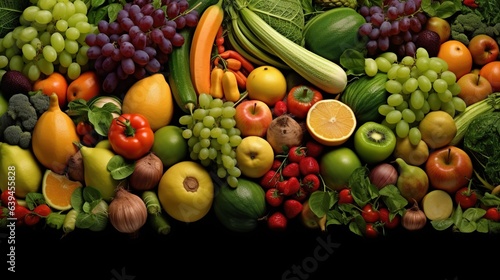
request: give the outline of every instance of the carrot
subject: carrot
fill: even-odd
[[[227,68],[235,71],[239,71],[241,69],[242,65],[241,61],[238,60],[233,58],[229,58],[225,60]]]
[[[211,75],[211,61],[212,49],[218,31],[221,27],[224,16],[224,12],[222,8],[222,0],[219,0],[218,3],[210,6],[202,13],[195,30],[190,50],[190,66],[191,78],[195,89],[198,94],[210,92]]]
[[[237,79],[235,73],[229,70],[224,72],[224,74],[222,78],[222,86],[224,94],[225,99],[228,101],[237,102],[235,101],[239,100],[240,94]]]
[[[254,68],[253,64],[240,54],[237,52],[233,50],[227,50],[227,56],[229,56],[225,59],[227,59],[231,58],[239,60],[241,62],[241,66],[246,70],[249,72],[251,72]]]
[[[224,73],[223,69],[219,67],[215,67],[212,69],[211,76],[211,80],[210,95],[214,98],[222,98],[224,95],[222,88],[222,77]]]

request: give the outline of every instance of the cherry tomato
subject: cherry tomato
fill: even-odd
[[[91,124],[83,121],[79,121],[76,127],[76,131],[78,135],[83,136],[90,133],[91,132],[93,128],[92,128]]]
[[[483,217],[487,219],[492,221],[499,222],[500,220],[500,213],[498,208],[496,207],[491,207],[489,208],[488,208],[484,216]]]
[[[362,216],[366,223],[374,223],[380,220],[380,216],[379,212],[375,209],[373,207],[371,204],[366,204],[362,209]]]
[[[339,191],[339,198],[338,203],[341,204],[347,204],[355,202],[352,196],[350,188],[345,188]]]
[[[378,230],[375,227],[372,223],[367,223],[365,229],[365,236],[369,238],[376,238],[379,234]]]
[[[455,202],[460,205],[462,209],[465,209],[470,208],[476,205],[477,201],[477,195],[474,190],[472,190],[468,187],[464,187],[460,189],[455,193]]]
[[[400,217],[399,215],[395,215],[392,219],[391,221],[390,217],[390,213],[388,209],[386,208],[380,208],[379,210],[378,208],[380,219],[380,220],[383,224],[385,228],[392,229],[397,227],[400,223]]]

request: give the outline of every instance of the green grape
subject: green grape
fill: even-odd
[[[80,36],[80,31],[75,27],[69,27],[65,32],[65,36],[67,39],[76,41]]]
[[[415,63],[415,65],[420,73],[422,73],[428,70],[429,68],[430,62],[430,58],[426,57],[421,57],[423,58],[418,58]]]
[[[43,46],[42,40],[41,42],[40,38],[35,38],[30,42],[30,46],[31,45],[36,49],[42,49],[42,44]]]
[[[198,160],[199,158],[198,159],[198,154],[193,151],[191,151],[189,155],[191,160]]]
[[[22,49],[23,45],[27,43],[19,39],[17,39],[15,44],[16,48],[23,50]]]
[[[387,77],[389,80],[393,80],[396,79],[397,75],[397,72],[398,70],[401,66],[398,64],[393,64],[392,66],[387,73]]]
[[[74,62],[72,62],[69,66],[67,70],[67,75],[70,80],[74,80],[78,78],[81,74],[81,67],[78,63]]]
[[[387,122],[386,119],[383,119],[381,122],[381,124],[389,128],[394,131],[396,124],[397,123],[392,124]]]
[[[409,124],[414,123],[416,118],[415,113],[410,109],[408,108],[401,110],[402,114],[402,119]]]
[[[433,89],[438,93],[444,93],[448,88],[448,83],[444,80],[440,78],[437,78],[432,84]],[[451,96],[451,91],[450,94]]]
[[[199,141],[193,145],[192,150],[194,152],[197,154],[199,153],[202,147],[201,146],[201,145]]]
[[[11,32],[13,31],[9,32],[3,37],[2,44],[5,49],[8,49],[13,47],[14,45],[16,40],[13,37],[13,33]]]
[[[217,127],[215,127],[211,129],[210,133],[210,137],[213,138],[218,138],[222,133],[222,132],[221,128]]]
[[[195,123],[195,124],[192,129],[193,130],[193,134],[195,137],[199,137],[200,135],[201,130],[204,128],[203,123],[199,122]]]
[[[70,16],[67,20],[69,27],[75,27],[78,22],[88,22],[88,16],[87,18],[86,14],[78,13],[75,12],[74,14]]]
[[[213,138],[211,140],[211,147],[215,148],[216,150],[220,150],[222,146],[222,145],[218,143],[217,139]]]
[[[453,100],[448,102],[442,102],[440,110],[447,112],[450,116],[454,117],[456,112],[456,111]]]
[[[209,155],[209,151],[208,148],[204,147],[202,148],[201,148],[199,153],[198,154],[198,158],[201,160],[207,159]]]
[[[193,122],[193,117],[190,115],[182,115],[179,119],[179,124],[183,125],[187,125]]]
[[[222,128],[229,129],[235,126],[235,122],[234,118],[222,118],[220,122],[220,124]]]
[[[378,109],[379,114],[382,114],[380,115],[385,116],[390,112],[394,110],[395,110],[395,108],[387,104],[383,104],[379,106]]]
[[[35,63],[31,62],[29,67],[27,77],[28,75],[29,80],[33,82],[39,79],[41,73],[38,67]]]
[[[210,103],[209,106],[209,108],[213,109],[214,108],[220,108],[220,110],[223,106],[224,102],[222,99],[218,98],[213,98]]]
[[[56,29],[60,32],[65,32],[68,28],[69,26],[66,20],[62,19],[59,19],[56,23]]]
[[[456,76],[452,71],[448,70],[447,70],[442,72],[440,78],[446,81],[449,87],[450,86],[456,83],[457,79],[456,80]]]
[[[31,42],[34,38],[38,37],[38,32],[34,27],[30,26],[28,27],[23,28],[19,35],[19,39],[23,41],[25,43]]]
[[[193,131],[190,129],[184,129],[182,132],[182,137],[185,139],[195,139],[190,137],[194,136],[193,135]]]
[[[428,92],[432,89],[432,84],[428,77],[424,76],[419,76],[417,79],[419,86],[419,88],[421,91]]]
[[[451,92],[452,91],[446,90],[443,92],[437,92],[437,95],[439,99],[443,102],[448,102],[452,101],[453,96]]]
[[[233,136],[229,136],[229,143],[231,146],[232,147],[237,147],[242,141],[242,140],[241,136],[237,135],[231,135]]]
[[[412,77],[409,78],[409,79],[404,82],[403,87],[403,92],[405,92],[409,93],[413,92],[418,89],[418,81],[416,78]]]
[[[34,21],[35,19],[36,12],[40,10],[40,8],[39,7],[35,5],[32,5],[27,7],[23,10],[22,17],[27,21]]]
[[[410,76],[411,78],[415,78],[415,79],[419,77],[421,74],[421,73],[416,66],[413,66],[411,69]]]
[[[86,14],[87,14],[87,7],[85,3],[83,1],[79,0],[75,0],[73,3],[75,8],[75,13]]]
[[[427,102],[429,103],[430,109],[430,110],[435,111],[439,110],[441,107],[441,101],[437,94],[438,93],[432,92],[434,93],[429,93],[429,97],[428,95]]]
[[[206,139],[210,138],[211,133],[211,129],[207,127],[203,127],[200,131],[199,133],[199,137],[202,139]]]
[[[63,19],[67,20],[72,16],[74,15],[76,10],[74,5],[73,2],[69,1],[67,1],[66,3],[65,1],[66,9],[66,14],[65,14]]]
[[[425,115],[422,110],[415,110],[414,112],[416,116],[416,122],[420,122],[425,116]]]
[[[455,83],[454,84],[448,87],[448,88],[452,93],[453,96],[457,96],[461,92],[461,88],[459,84]]]
[[[438,61],[441,65],[441,71],[440,71],[441,73],[448,70],[448,63],[443,59],[439,57],[432,57],[432,59]]]
[[[405,99],[401,104],[395,107],[395,109],[399,111],[403,111],[405,109],[409,108],[409,105],[407,101]]]
[[[212,116],[213,118],[217,118],[221,117],[222,113],[222,108],[220,107],[213,107],[215,108],[210,108],[209,112],[209,116]]]
[[[204,117],[202,121],[204,126],[208,128],[210,128],[214,127],[215,123],[215,118],[212,116],[208,115]],[[211,109],[210,110],[211,112]]]
[[[22,47],[22,51],[23,55],[26,59],[31,61],[32,60],[34,59],[37,53],[35,48],[30,44],[24,44]]]
[[[1,69],[5,68],[8,64],[9,62],[8,58],[4,55],[0,55],[0,69]]]
[[[55,4],[52,10],[53,19],[56,20],[60,20],[65,16],[66,12],[66,4],[62,3],[63,2],[59,2]],[[57,23],[56,26],[57,28]]]
[[[387,100],[387,104],[390,106],[395,107],[400,105],[404,100],[403,96],[401,94],[397,93],[396,94],[392,94],[388,96]]]
[[[241,176],[241,171],[237,166],[233,166],[233,167],[227,170],[229,175],[235,177],[236,177],[236,178]]]
[[[417,90],[412,93],[411,92],[409,103],[411,108],[418,110],[421,109],[424,103],[425,99],[423,92],[421,90]]]
[[[385,120],[390,124],[395,124],[401,120],[402,119],[402,115],[401,111],[395,110],[393,110],[386,115]]]
[[[364,70],[366,75],[370,77],[371,77],[375,76],[378,72],[378,67],[376,61],[372,58],[365,58]]]
[[[379,57],[382,57],[388,60],[391,64],[399,62],[398,61],[398,57],[396,53],[394,52],[384,52],[380,54]]]
[[[226,169],[222,166],[220,166],[217,170],[217,176],[220,178],[225,178],[227,176],[227,172]]]
[[[428,78],[431,83],[435,81],[438,77],[438,73],[433,70],[430,69],[421,74]]]
[[[239,182],[237,177],[233,176],[227,176],[226,180],[229,186],[234,188],[238,187]]]
[[[416,146],[417,145],[420,143],[421,139],[421,133],[418,127],[413,127],[409,129],[408,135],[410,143]]]
[[[409,126],[408,122],[407,122],[403,119],[402,119],[398,122],[397,123],[395,129],[396,135],[401,138],[405,138],[408,135],[410,127]]]
[[[53,18],[52,15],[51,11],[45,10],[38,10],[35,15],[34,22],[41,24],[47,24],[51,22]]]
[[[453,96],[452,99],[452,101],[454,105],[455,110],[459,112],[463,112],[466,108],[467,106],[465,102],[462,98],[455,96]]]
[[[401,83],[395,80],[387,80],[385,84],[385,88],[389,93],[393,94],[397,94],[401,92],[402,91],[402,87]]]
[[[234,117],[235,113],[236,113],[236,109],[234,107],[224,106],[222,110],[222,117],[225,118],[230,118]]]
[[[199,107],[203,109],[209,109],[210,102],[212,101],[213,97],[210,95],[206,93],[203,93],[199,95],[198,99]]]
[[[442,73],[440,72],[444,71],[442,62],[436,57],[431,57],[430,60],[429,66],[429,70],[432,70],[437,73]]]
[[[406,66],[402,66],[397,70],[396,74],[396,77],[399,79],[403,79],[405,82],[409,77],[410,79],[410,71],[411,73],[410,67]]]
[[[91,33],[92,31],[92,25],[90,23],[86,22],[77,22],[75,28],[77,28],[80,33],[80,34],[84,34]]]
[[[232,128],[230,128],[227,132],[228,135],[231,136],[236,135],[241,136],[241,132],[238,128],[234,127]]]
[[[417,48],[415,55],[416,54],[417,61],[419,60],[417,59],[425,58],[429,58],[429,54],[427,50],[425,49],[426,48],[421,47]]]
[[[21,55],[15,55],[11,57],[9,61],[9,66],[10,70],[16,70],[22,72],[22,70],[25,64]]]
[[[413,66],[415,62],[415,59],[411,56],[404,56],[401,60],[401,64],[407,67]]]
[[[210,165],[211,161],[209,158],[205,158],[207,159],[199,159],[199,161],[201,164],[202,165],[205,167],[208,167]]]
[[[56,52],[55,48],[50,45],[45,45],[45,46],[43,49],[43,56],[47,61],[52,63],[52,62],[56,61],[58,55],[57,54],[57,50]]]
[[[208,150],[209,150],[209,154],[208,158],[212,160],[213,160],[217,157],[218,153],[217,149],[216,149],[213,147],[209,147]]]
[[[186,138],[187,140],[188,147],[191,148],[197,143],[199,142],[197,137],[192,137],[192,131],[189,138]]]
[[[228,156],[230,153],[232,149],[232,148],[228,142],[221,144],[221,148],[220,150],[222,154],[223,155],[224,155]]]
[[[375,61],[377,65],[379,71],[386,73],[389,71],[392,66],[391,60],[390,62],[387,58],[380,56],[379,56],[375,58]]]
[[[70,54],[76,54],[78,52],[79,46],[78,42],[74,40],[65,39],[65,48],[64,50],[68,52]]]
[[[228,144],[228,147],[230,148],[230,145],[228,143],[229,141],[229,136],[226,134],[222,134],[217,138],[217,142],[222,146],[221,149],[222,150],[225,144]],[[226,151],[229,152],[229,150]]]
[[[65,50],[64,50],[60,52],[58,57],[59,63],[62,66],[67,68],[72,62],[72,55]]]
[[[38,6],[42,9],[47,10],[51,10],[57,2],[57,0],[38,0]]]
[[[193,115],[193,119],[197,121],[201,121],[207,114],[208,116],[208,110],[202,108],[198,108],[194,110]]]

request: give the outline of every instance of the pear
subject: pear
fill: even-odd
[[[303,203],[303,207],[302,210],[300,214],[300,219],[303,225],[308,228],[313,229],[318,229],[323,232],[326,231],[326,214],[322,217],[318,217],[310,208],[308,200],[307,200]]]
[[[95,188],[100,191],[101,195],[104,200],[109,202],[115,193],[115,190],[120,181],[113,178],[110,172],[107,168],[107,165],[110,160],[115,154],[114,152],[106,148],[93,147],[81,146],[80,149],[83,160],[84,174],[85,185]]]
[[[23,149],[18,146],[0,142],[0,189],[3,191],[8,190],[13,192],[16,198],[24,199],[28,193],[38,191],[42,183],[43,175],[42,168],[39,164],[34,155],[30,149]]]
[[[396,158],[395,160],[398,165],[399,169],[399,175],[396,184],[402,196],[412,203],[415,201],[420,202],[427,192],[429,187],[429,180],[427,175],[425,171],[421,168],[417,166],[411,165],[406,162],[401,158]]]

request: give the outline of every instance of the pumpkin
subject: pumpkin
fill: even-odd
[[[213,206],[214,212],[218,220],[229,230],[237,232],[248,232],[254,230],[257,226],[259,221],[265,214],[266,210],[265,193],[261,186],[255,182],[245,178],[240,177],[238,180],[238,185],[235,189],[226,184],[221,185],[214,199]]]

